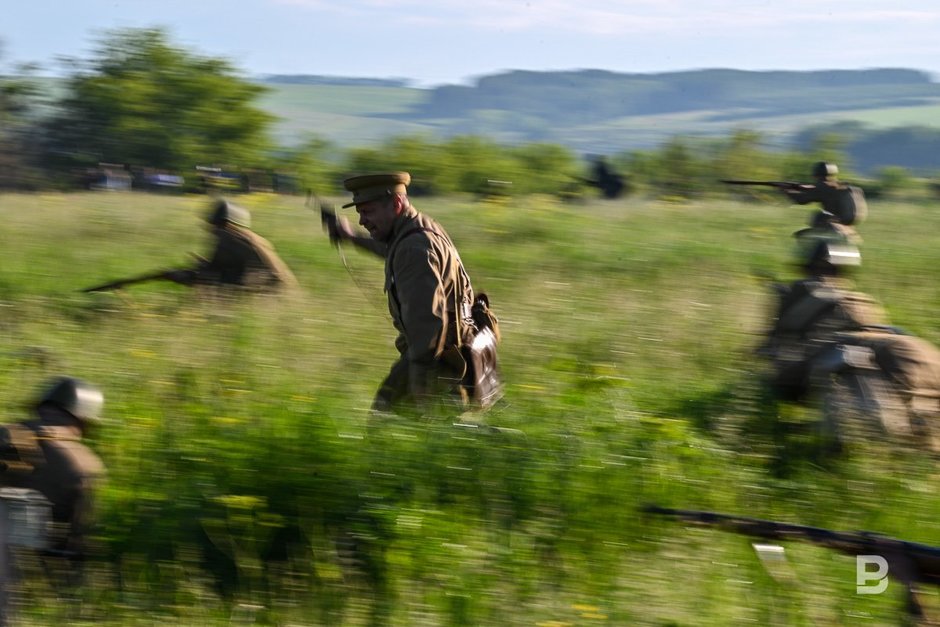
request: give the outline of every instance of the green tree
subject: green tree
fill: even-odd
[[[36,166],[37,106],[39,102],[39,92],[30,75],[33,67],[25,65],[9,70],[0,65],[0,188],[33,189],[40,184],[41,175]],[[0,61],[3,56],[2,44],[0,46]]]
[[[232,66],[223,59],[199,56],[171,44],[163,29],[125,29],[108,32],[91,59],[77,63],[75,73],[67,80],[67,92],[60,104],[60,113],[49,122],[50,152],[63,166],[87,165],[105,161],[186,171],[198,164],[226,164],[246,167],[262,165],[268,145],[266,131],[273,117],[254,106],[253,102],[266,89],[240,77]]]
[[[707,165],[704,160],[697,157],[694,149],[686,138],[674,137],[659,149],[656,160],[656,168],[653,174],[653,184],[659,193],[666,196],[675,197],[691,198],[705,185],[704,176],[707,169]]]
[[[306,189],[310,189],[320,193],[332,193],[333,189],[339,178],[338,172],[339,166],[331,160],[331,156],[337,150],[332,143],[317,136],[310,136],[298,145],[287,148],[279,152],[273,160],[273,165],[278,171],[295,177],[299,185]]]
[[[521,168],[522,178],[513,184],[516,192],[525,193],[529,192],[557,194],[570,187],[572,182],[576,180],[579,170],[577,159],[570,150],[560,145],[548,143],[535,143],[520,146],[513,149],[510,154],[519,164]]]

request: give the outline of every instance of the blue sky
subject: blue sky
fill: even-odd
[[[88,57],[98,36],[110,28],[163,26],[171,33],[174,43],[204,55],[226,57],[248,75],[279,73],[408,78],[421,86],[466,82],[476,77],[511,69],[556,70],[595,68],[621,72],[653,72],[721,67],[753,70],[900,67],[926,70],[940,80],[940,4],[933,0],[767,0],[158,0],[1,0],[5,6],[0,21],[0,69],[17,62],[39,62],[47,73],[56,73],[58,56]]]

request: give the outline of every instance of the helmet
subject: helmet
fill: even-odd
[[[60,377],[53,380],[36,405],[50,404],[66,411],[83,422],[96,423],[100,421],[104,399],[101,390],[95,386],[81,380],[70,377]]]
[[[218,200],[214,204],[212,209],[206,219],[210,224],[220,227],[230,223],[247,228],[250,228],[250,213],[245,209],[226,200]]]
[[[838,168],[835,164],[822,161],[815,163],[812,168],[812,176],[816,178],[828,178],[838,174]]]
[[[815,235],[807,235],[798,238],[798,258],[801,266],[805,269],[816,274],[836,275],[861,264],[861,258],[859,248],[843,237],[838,237]]]

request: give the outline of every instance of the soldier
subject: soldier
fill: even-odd
[[[473,289],[455,246],[441,225],[416,210],[411,204],[406,192],[411,177],[406,171],[353,176],[344,181],[345,188],[353,193],[353,200],[343,207],[355,206],[361,224],[369,233],[355,233],[347,220],[340,218],[329,223],[331,239],[348,241],[385,259],[385,290],[388,296],[388,308],[398,335],[395,343],[400,355],[378,390],[372,408],[377,411],[392,411],[412,404],[424,410],[433,399],[446,398],[455,400],[459,408],[466,408],[472,396],[486,406],[498,397],[495,364],[496,320],[488,311],[488,302],[483,295],[475,299]],[[480,364],[474,359],[487,351],[487,363]],[[495,389],[484,392],[482,386],[492,384]],[[479,381],[484,374],[491,377],[490,381]],[[473,372],[468,380],[468,367]]]
[[[612,170],[603,156],[595,156],[592,160],[592,170],[593,178],[587,182],[592,186],[595,187],[601,191],[604,198],[609,199],[615,199],[621,196],[625,189],[626,185],[622,176]]]
[[[801,401],[819,400],[822,404],[825,434],[841,446],[843,423],[848,412],[853,412],[891,434],[911,438],[933,450],[940,451],[940,434],[933,425],[940,416],[940,350],[927,341],[907,334],[891,325],[882,307],[868,295],[853,290],[846,272],[860,263],[857,249],[844,239],[817,235],[800,238],[798,244],[803,252],[805,277],[787,286],[777,286],[780,299],[774,324],[760,353],[771,360],[773,368],[772,386],[782,398]]]
[[[862,222],[868,213],[863,191],[860,188],[838,182],[838,167],[834,164],[826,162],[816,162],[812,168],[812,175],[815,179],[815,184],[780,187],[791,201],[801,205],[816,202],[820,203],[821,208],[810,215],[808,229],[797,233],[799,237],[817,231],[835,231],[854,239],[858,239],[852,225]]]
[[[95,488],[105,473],[104,465],[97,455],[81,441],[93,426],[99,423],[103,404],[103,394],[96,386],[72,377],[60,377],[50,382],[35,406],[36,416],[28,421],[0,426],[0,451],[2,455],[0,481],[4,486],[36,490],[50,502],[55,529],[49,543],[51,548],[77,558],[83,555],[85,538],[91,519]]]
[[[201,259],[196,267],[190,269],[174,270],[166,273],[163,277],[183,285],[208,284],[238,285],[261,290],[269,290],[295,286],[297,282],[292,272],[276,253],[272,245],[266,240],[250,230],[250,215],[247,210],[228,201],[220,199],[213,204],[213,208],[206,217],[216,241],[214,250],[209,259]]]
[[[759,353],[771,359],[774,365],[773,387],[784,397],[798,400],[804,397],[808,390],[812,362],[816,355],[831,345],[836,334],[861,330],[869,326],[886,325],[886,317],[880,307],[870,299],[851,290],[851,284],[846,277],[848,270],[860,264],[860,256],[856,247],[845,238],[837,235],[823,236],[818,233],[814,237],[804,236],[797,238],[798,257],[804,277],[787,285],[779,284],[775,286],[779,299],[774,320],[766,341]]]

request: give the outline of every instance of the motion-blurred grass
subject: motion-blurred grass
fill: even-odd
[[[32,573],[21,614],[26,624],[359,624],[680,625],[896,624],[902,593],[895,583],[881,596],[856,596],[854,559],[808,545],[788,545],[793,577],[780,583],[764,572],[746,538],[647,518],[636,513],[642,503],[716,510],[847,530],[864,529],[940,545],[935,460],[878,438],[856,443],[843,460],[821,457],[812,436],[813,410],[774,405],[759,385],[760,364],[752,354],[772,300],[764,274],[790,278],[791,233],[804,222],[806,209],[715,201],[679,204],[638,200],[565,204],[539,197],[500,202],[419,198],[415,205],[442,221],[459,247],[477,290],[488,292],[503,326],[502,365],[508,385],[504,402],[477,422],[455,425],[443,416],[415,420],[369,417],[370,398],[394,358],[393,331],[385,309],[380,261],[344,248],[350,274],[300,198],[257,194],[237,199],[252,211],[254,229],[270,240],[301,281],[300,294],[242,297],[154,282],[115,293],[83,294],[80,287],[188,262],[188,252],[206,252],[205,197],[103,193],[0,196],[3,260],[0,266],[0,398],[7,420],[19,419],[45,378],[65,372],[98,383],[105,389],[107,421],[91,440],[110,468],[87,585],[66,604],[40,571]],[[924,205],[874,204],[865,225],[860,287],[883,301],[896,324],[940,342],[936,323],[939,216]]]

